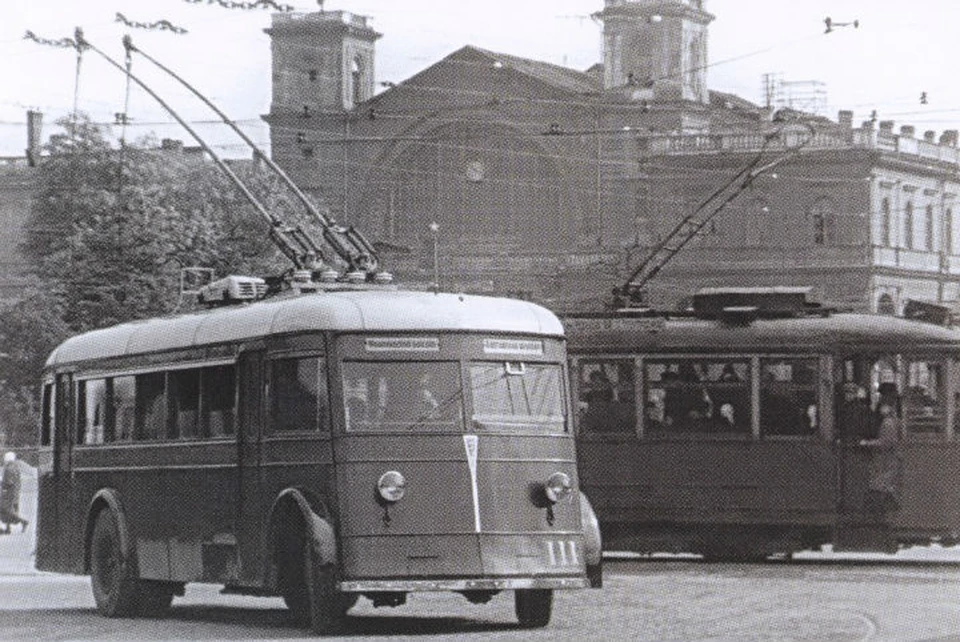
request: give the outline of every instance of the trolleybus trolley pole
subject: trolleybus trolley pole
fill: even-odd
[[[267,210],[230,168],[182,117],[142,80],[91,43],[85,38],[81,29],[77,28],[74,33],[77,47],[94,51],[140,86],[164,108],[197,142],[205,152],[209,154],[215,163],[234,184],[248,201],[270,225],[270,237],[281,250],[293,263],[299,269],[313,269],[320,254],[319,249],[307,235],[297,228],[285,228],[281,220]],[[283,233],[294,234],[301,249],[299,249],[285,237]]]
[[[340,226],[327,214],[320,211],[315,205],[276,163],[260,150],[256,144],[220,109],[203,94],[175,72],[133,44],[131,36],[127,35],[123,39],[123,44],[128,52],[136,52],[158,67],[183,85],[220,117],[276,174],[289,188],[321,226],[325,240],[343,260],[347,262],[351,270],[364,271],[369,279],[379,270],[379,261],[374,248],[360,232],[351,226]]]

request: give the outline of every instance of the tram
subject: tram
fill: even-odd
[[[121,325],[69,338],[49,356],[43,381],[37,569],[90,575],[97,608],[108,617],[162,612],[190,581],[220,583],[231,593],[282,596],[292,611],[320,633],[342,628],[346,610],[363,594],[377,606],[402,604],[409,592],[449,590],[481,604],[502,590],[514,590],[517,617],[523,626],[546,626],[551,616],[553,591],[599,583],[600,535],[588,503],[579,493],[562,328],[554,314],[527,302],[460,295],[342,288]]]
[[[732,289],[702,290],[689,314],[666,316],[635,309],[618,313],[565,316],[579,427],[580,481],[598,513],[606,550],[688,552],[719,560],[758,559],[831,545],[836,550],[893,551],[904,545],[956,542],[960,528],[960,486],[953,477],[960,468],[960,332],[920,321],[876,315],[835,313],[809,302],[804,287],[757,291]],[[897,438],[891,446],[888,496],[878,505],[873,481],[880,456],[877,433],[883,404],[894,410]]]

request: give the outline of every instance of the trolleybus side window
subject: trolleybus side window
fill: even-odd
[[[347,431],[407,429],[411,428],[461,430],[463,425],[463,399],[459,364],[455,362],[426,361],[422,362],[403,361],[399,362],[343,362],[343,377],[344,397]]]
[[[113,377],[112,403],[114,419],[114,428],[113,441],[128,441],[132,439],[134,434],[135,414],[135,397],[136,385],[134,376]]]
[[[537,425],[559,432],[565,431],[562,371],[560,366],[517,362],[499,362],[495,363],[474,363],[470,365],[471,388],[473,403],[473,425],[478,428],[498,428]]]
[[[819,417],[817,398],[818,382],[817,370],[818,364],[817,358],[763,358],[760,367],[760,414],[762,434],[766,436],[789,436],[812,435],[818,431]]]
[[[312,431],[329,429],[328,397],[326,371],[322,358],[317,356],[276,359],[270,362],[270,396],[272,428],[275,431]]]
[[[750,434],[752,430],[751,371],[749,360],[742,358],[731,359],[711,358],[681,358],[677,359],[653,359],[646,361],[645,369],[647,397],[646,410],[646,431],[650,433],[690,433]]]
[[[199,434],[200,382],[200,369],[176,370],[168,374],[168,436],[173,439],[182,438],[196,438]]]
[[[946,375],[944,364],[938,360],[912,359],[904,363],[905,384],[902,402],[903,422],[906,435],[915,434],[937,435],[943,433],[945,427],[946,409]]]
[[[166,376],[164,372],[137,375],[135,383],[135,439],[139,441],[155,440],[165,438],[166,410]]]
[[[202,395],[201,406],[202,410],[201,433],[207,437],[219,437],[233,435],[235,428],[236,385],[235,370],[235,365],[222,365],[203,368],[201,376],[201,385]]]
[[[578,368],[579,408],[581,430],[590,433],[609,433],[616,432],[632,434],[636,432],[636,396],[634,370],[634,363],[632,359],[600,361],[581,361]]]
[[[108,394],[107,379],[92,379],[77,382],[77,443],[86,445],[101,444],[105,441],[107,414]]]

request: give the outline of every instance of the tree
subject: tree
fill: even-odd
[[[0,373],[0,426],[4,435],[4,443],[19,450],[35,443],[39,416],[38,395],[40,387],[40,373],[44,363],[51,351],[69,335],[69,330],[62,318],[62,310],[57,296],[39,287],[32,287],[18,301],[0,307]]]
[[[64,321],[76,332],[106,326],[119,322],[166,313],[177,307],[180,268],[191,266],[212,267],[218,274],[280,272],[285,260],[267,238],[268,225],[213,163],[183,151],[155,149],[142,142],[119,150],[110,147],[103,130],[85,119],[59,121],[66,133],[51,138],[46,159],[39,169],[38,194],[31,214],[25,250],[41,279],[54,282],[63,294]],[[237,165],[234,169],[255,194],[270,207],[286,208],[285,195],[274,179],[260,173],[256,167]]]
[[[83,117],[58,121],[64,132],[51,137],[38,170],[37,191],[28,220],[24,250],[37,279],[36,287],[19,301],[0,310],[0,414],[9,444],[21,445],[35,441],[40,373],[50,351],[69,334],[175,311],[178,307],[180,268],[198,266],[213,268],[217,274],[278,274],[290,266],[268,237],[269,225],[215,165],[204,157],[179,150],[160,149],[149,139],[118,149],[111,147],[107,130]],[[268,210],[287,212],[279,217],[290,222],[294,211],[282,186],[251,162],[231,162],[231,167]]]

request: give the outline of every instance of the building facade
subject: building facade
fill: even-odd
[[[306,190],[316,195],[339,221],[357,226],[382,249],[388,267],[406,281],[429,280],[438,271],[443,288],[525,295],[561,309],[602,307],[669,230],[760,155],[765,163],[802,145],[802,151],[759,177],[711,220],[648,286],[648,299],[660,306],[674,307],[702,286],[808,285],[825,302],[858,309],[900,312],[908,299],[952,303],[960,300],[960,237],[955,214],[960,178],[956,132],[916,134],[911,127],[870,121],[854,127],[852,112],[840,112],[836,121],[798,112],[772,112],[740,98],[708,89],[708,26],[713,19],[702,0],[607,0],[595,17],[603,22],[604,62],[584,72],[466,45],[412,77],[375,94],[373,80],[375,32],[365,18],[341,11],[276,15],[272,27],[273,95],[268,121],[274,158]]]

